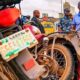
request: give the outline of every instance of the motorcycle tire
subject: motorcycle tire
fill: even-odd
[[[0,80],[19,80],[19,79],[15,73],[14,71],[9,64],[2,59],[0,55]]]
[[[4,72],[0,72],[0,80],[9,80],[5,74],[2,73]]]
[[[60,55],[61,53],[64,57],[66,63],[64,72],[63,73],[60,78],[56,79],[52,79],[46,78],[44,79],[40,78],[40,80],[73,80],[74,72],[74,63],[73,65],[74,61],[73,58],[71,54],[71,53],[68,48],[61,44],[55,44],[54,47],[54,51],[53,55],[56,53],[55,50],[57,50],[61,52]],[[49,44],[47,50],[48,48],[48,51],[52,49],[52,44]],[[42,49],[37,53],[39,54],[43,53],[44,50]],[[55,57],[56,61],[58,61],[61,60],[57,58],[57,60]],[[57,62],[57,63],[58,63],[59,62]]]

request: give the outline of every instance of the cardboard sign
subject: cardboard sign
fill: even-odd
[[[5,38],[1,40],[0,41],[0,45],[1,43],[0,48],[0,54],[2,55],[3,59],[8,60],[10,60],[15,57],[15,54],[16,55],[21,51],[25,49],[27,47],[31,48],[32,47],[36,45],[37,44],[38,44],[37,40],[36,39],[29,29],[25,30],[23,30],[16,33]],[[14,56],[14,57],[13,57],[13,56]]]

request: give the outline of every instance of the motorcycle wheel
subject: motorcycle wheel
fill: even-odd
[[[0,72],[0,80],[10,80],[2,73],[4,72]]]
[[[53,74],[49,72],[49,73],[46,78],[42,78],[42,77],[38,79],[41,80],[73,80],[74,68],[73,62],[74,62],[71,54],[69,50],[63,45],[59,44],[55,44],[54,46],[54,50],[53,57],[57,63],[53,64],[53,68],[56,64],[59,64],[55,67],[58,68],[54,70],[57,70],[55,74],[54,72]],[[51,53],[52,45],[51,43],[48,47],[48,51],[47,55],[50,56],[51,56]],[[43,54],[44,50],[42,49],[38,52],[38,56],[39,55]],[[38,63],[42,64],[39,62],[39,61],[38,59]],[[48,69],[51,71],[53,70]],[[51,62],[50,60],[49,64]],[[39,57],[38,58],[39,60]],[[42,59],[42,58],[41,57],[41,59]],[[44,65],[45,65],[45,64],[44,63]],[[48,64],[47,63],[47,65],[48,65]]]
[[[0,60],[0,80],[19,80],[17,76],[13,70],[8,63],[1,59]]]

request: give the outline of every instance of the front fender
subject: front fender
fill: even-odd
[[[55,36],[56,38],[56,42],[58,40],[59,42],[61,39],[63,44],[66,40],[67,44],[71,44],[74,48],[78,56],[80,56],[80,41],[78,37],[76,36],[78,35],[71,34],[59,33],[54,33],[56,34],[52,34],[48,35],[48,37],[50,40],[54,39]]]

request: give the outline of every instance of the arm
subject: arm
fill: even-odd
[[[76,29],[76,23],[75,18],[74,16],[72,23],[71,29],[74,30]]]
[[[37,27],[38,26],[36,18],[32,18],[31,23],[31,25],[33,25]]]
[[[62,20],[60,18],[57,28],[58,26],[58,31],[62,31]]]

